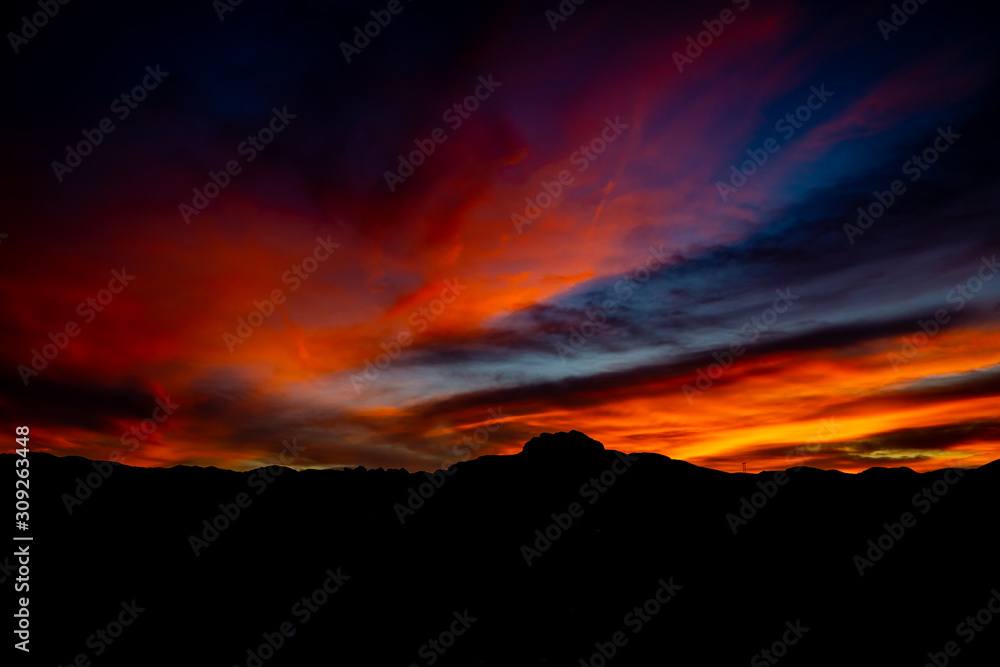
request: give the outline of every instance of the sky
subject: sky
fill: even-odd
[[[617,450],[658,453],[726,471],[812,466],[858,472],[873,466],[979,466],[1000,457],[1000,232],[998,226],[998,44],[984,5],[935,3],[842,2],[536,2],[435,4],[420,2],[69,3],[38,19],[38,4],[20,0],[4,8],[5,150],[0,246],[1,402],[5,426],[30,425],[34,450],[144,466],[203,465],[241,470],[276,462],[293,442],[296,466],[432,469],[484,454],[511,454],[538,433],[579,430]]]

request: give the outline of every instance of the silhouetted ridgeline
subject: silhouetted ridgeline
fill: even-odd
[[[1000,461],[976,470],[917,473],[905,468],[874,469],[855,475],[804,468],[779,473],[729,474],[650,454],[626,456],[574,432],[536,437],[517,456],[486,456],[432,476],[395,470],[233,472],[211,468],[144,469],[98,464],[76,457],[30,456],[32,485],[31,664],[68,665],[84,658],[94,665],[548,665],[925,665],[995,665],[1000,651],[1000,612],[1000,565],[996,544]],[[70,502],[79,482],[96,473],[101,482],[83,502]],[[13,470],[13,455],[0,455],[5,470]]]

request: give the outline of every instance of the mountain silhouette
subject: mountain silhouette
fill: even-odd
[[[581,432],[573,430],[568,433],[543,433],[527,442],[524,446],[521,453],[530,456],[551,458],[588,457],[598,456],[605,451],[603,444],[590,438]]]
[[[803,467],[755,474],[725,473],[655,454],[616,452],[577,431],[536,436],[517,455],[480,457],[431,474],[391,469],[303,470],[275,467],[246,472],[184,466],[151,469],[31,453],[31,659],[38,664],[71,665],[81,654],[94,665],[496,665],[935,665],[996,665],[1000,635],[1000,582],[996,534],[1000,461],[975,469],[918,473],[906,468],[875,468],[856,475]],[[0,561],[6,580],[17,577],[12,561]],[[10,471],[15,456],[3,454],[0,461]]]

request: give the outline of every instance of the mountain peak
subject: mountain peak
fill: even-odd
[[[605,451],[604,445],[581,432],[573,430],[569,432],[543,433],[529,440],[522,449],[522,454],[530,456],[537,456],[565,458],[577,458],[595,456]]]

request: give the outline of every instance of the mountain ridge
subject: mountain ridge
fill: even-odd
[[[560,456],[573,455],[572,449],[582,443],[580,436],[601,447],[597,449],[582,447],[581,456],[599,456],[622,451],[606,449],[601,442],[593,439],[579,431],[574,430],[567,432],[544,432],[530,439],[519,452],[512,454],[490,454],[456,462],[453,466],[471,463],[476,461],[527,455],[534,460],[552,459]],[[241,474],[250,473],[266,468],[277,467],[296,472],[377,472],[394,473],[402,472],[409,475],[432,474],[446,469],[439,468],[433,471],[409,471],[405,468],[370,468],[366,466],[315,468],[301,468],[276,464],[241,470],[220,467],[213,465],[206,466],[187,464],[176,464],[168,467],[158,466],[135,466],[103,459],[91,459],[77,455],[62,455],[31,451],[30,456],[42,456],[65,461],[106,462],[116,467],[139,469],[153,469],[162,470],[185,469],[217,470]],[[756,475],[783,471],[788,472],[801,468],[823,472],[837,472],[848,475],[882,474],[874,471],[887,471],[900,470],[917,475],[933,474],[952,467],[958,467],[964,470],[975,470],[994,466],[1000,468],[1000,458],[977,467],[952,466],[919,472],[905,466],[874,466],[858,472],[841,471],[835,468],[818,468],[811,466],[794,466],[783,469],[764,469],[752,472],[727,471],[695,464],[683,459],[677,459],[655,452],[621,452],[632,456],[655,457],[729,475]],[[18,457],[16,453],[0,453],[0,462],[6,457]],[[560,443],[558,440],[565,437],[571,438]]]
[[[586,444],[589,455],[561,457],[580,436],[554,434],[556,450],[482,457],[431,473],[394,470],[260,468],[244,472],[202,467],[143,468],[31,453],[32,569],[32,618],[39,628],[60,628],[59,639],[38,646],[38,658],[65,665],[87,649],[85,639],[129,600],[148,610],[100,659],[101,664],[173,664],[189,650],[173,639],[198,628],[213,638],[198,657],[201,662],[258,667],[260,645],[288,620],[296,629],[263,665],[306,665],[333,656],[348,664],[428,665],[418,652],[460,617],[472,624],[435,665],[579,665],[600,663],[601,647],[616,646],[613,665],[645,665],[662,662],[744,663],[779,639],[786,622],[810,628],[781,665],[919,664],[948,641],[959,619],[976,612],[1000,580],[990,520],[999,510],[1000,465],[919,473],[899,468],[856,474],[803,467],[747,474],[720,471],[649,453],[627,454]],[[343,585],[304,622],[293,613],[297,600],[333,578]],[[962,648],[963,665],[974,665],[996,652],[1000,630]],[[658,594],[671,599],[636,632],[634,608]],[[620,647],[611,640],[619,631],[629,640]]]

